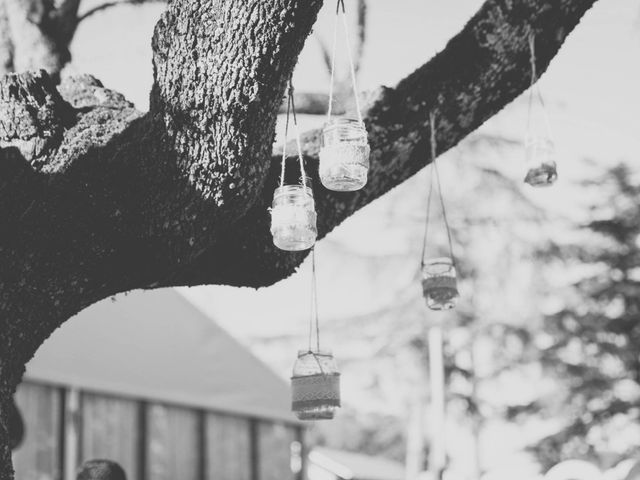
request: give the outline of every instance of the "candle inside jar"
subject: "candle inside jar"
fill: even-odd
[[[436,310],[444,310],[453,308],[458,297],[457,283],[455,278],[447,276],[436,276],[423,279],[423,292],[429,308]]]

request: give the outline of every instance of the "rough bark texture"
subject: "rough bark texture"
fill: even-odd
[[[172,285],[221,284],[258,287],[271,284],[291,274],[305,256],[278,251],[270,241],[268,208],[277,179],[280,159],[271,155],[276,118],[286,83],[321,5],[321,0],[184,0],[171,2],[157,26],[153,39],[155,78],[149,114],[141,115],[119,94],[106,89],[90,75],[67,80],[57,87],[47,73],[11,74],[0,81],[0,480],[12,478],[6,430],[6,404],[22,375],[24,364],[54,329],[85,306],[119,291]],[[366,117],[372,148],[372,165],[367,188],[352,194],[336,194],[322,189],[317,180],[318,132],[309,133],[304,140],[308,168],[314,180],[321,237],[353,213],[427,165],[429,111],[436,111],[440,153],[456,144],[529,86],[528,27],[537,33],[538,69],[543,72],[571,30],[595,0],[489,0],[442,52],[392,89],[382,88],[369,99]],[[15,0],[0,0],[5,7]]]

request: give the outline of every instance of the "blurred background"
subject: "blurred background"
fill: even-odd
[[[640,6],[636,0],[599,0],[571,35],[540,81],[556,145],[559,179],[552,188],[535,190],[522,183],[525,173],[523,143],[527,118],[526,92],[438,161],[457,262],[461,297],[458,308],[445,314],[428,311],[422,298],[419,273],[429,176],[426,169],[353,216],[316,245],[322,347],[334,351],[342,373],[343,407],[333,421],[302,425],[288,417],[288,381],[297,350],[307,346],[311,280],[309,260],[290,278],[263,290],[208,286],[121,296],[90,308],[54,335],[27,369],[27,382],[16,398],[28,425],[24,449],[16,451],[18,478],[37,479],[59,478],[90,453],[122,458],[142,448],[144,460],[127,459],[129,469],[150,478],[197,478],[198,473],[175,465],[195,465],[203,455],[201,442],[185,448],[192,454],[177,458],[175,438],[221,438],[241,434],[229,452],[210,452],[209,458],[235,458],[233,465],[206,478],[262,479],[285,478],[385,480],[445,477],[452,480],[557,478],[568,479],[640,479],[634,465],[640,458],[640,175],[637,158],[640,153]],[[359,87],[364,91],[395,83],[440,51],[482,4],[481,0],[353,0],[346,3],[357,60]],[[82,21],[72,45],[72,59],[64,74],[90,73],[146,111],[152,78],[150,41],[154,25],[164,8],[163,2],[133,4],[117,2]],[[325,60],[333,29],[334,4],[327,1],[293,76],[297,93],[326,93],[330,80]],[[116,317],[129,318],[122,326],[132,344],[130,363],[119,335],[112,348],[127,367],[119,374],[109,372],[117,361],[110,357],[78,370],[78,359],[92,354],[73,347],[75,338],[92,346],[106,339],[100,322]],[[428,334],[435,327],[442,332],[446,417],[433,409],[434,392],[430,384]],[[160,379],[145,345],[154,343],[196,365],[216,364],[187,380],[180,371]],[[156,338],[137,321],[162,316],[178,317],[166,329],[176,332],[193,320],[194,335]],[[87,438],[117,437],[142,422],[147,435],[124,454],[121,440],[89,447]],[[50,420],[32,423],[31,430],[47,429],[32,452],[26,454],[32,410]],[[440,217],[434,216],[432,253],[444,252],[446,239]],[[103,392],[111,402],[100,414],[90,413],[92,392]],[[77,419],[83,411],[85,418],[119,418],[112,427],[89,427]],[[338,58],[338,87],[348,95],[347,59]],[[323,115],[300,115],[303,130],[322,126]],[[61,440],[59,424],[67,422],[77,438]],[[222,336],[235,346],[229,351],[212,347]],[[126,417],[116,398],[135,400]],[[444,458],[443,472],[434,470],[435,454]],[[103,4],[100,0],[82,2],[87,10]],[[155,302],[176,307],[150,309],[146,304]],[[240,422],[220,429],[228,417]],[[266,364],[274,373],[255,374]],[[227,376],[236,380],[223,384],[215,380]],[[173,414],[168,403],[186,410]]]

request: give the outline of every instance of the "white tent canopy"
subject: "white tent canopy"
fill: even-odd
[[[90,307],[68,321],[47,340],[27,366],[26,379],[74,387],[87,391],[93,391],[261,418],[297,423],[290,411],[289,391],[286,383],[233,338],[173,289],[152,291],[138,291],[102,301]]]

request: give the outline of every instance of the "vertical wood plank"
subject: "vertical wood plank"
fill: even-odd
[[[148,469],[149,478],[156,480],[198,480],[198,450],[197,441],[198,437],[197,418],[197,413],[191,410],[174,407],[169,407],[153,403],[149,408],[148,422],[149,436],[147,447]]]
[[[60,480],[65,479],[66,472],[65,468],[66,448],[67,427],[66,422],[67,398],[66,388],[61,387],[57,387],[57,394],[59,401],[57,416],[60,425],[57,442],[58,442],[58,477]]]
[[[218,480],[252,480],[252,470],[250,428],[250,421],[244,418],[227,416],[220,414],[207,414],[206,421],[206,427],[207,447],[206,451],[207,461],[207,478]]]
[[[252,418],[249,423],[250,441],[250,457],[251,473],[250,480],[261,480],[260,469],[260,461],[261,455],[259,437],[259,420]]]
[[[138,442],[138,406],[135,401],[127,400],[92,394],[83,395],[82,416],[82,461],[98,458],[108,459],[119,463],[126,472],[128,477],[133,477],[138,471],[138,459],[136,454]]]
[[[57,389],[53,387],[27,383],[23,383],[18,387],[15,398],[16,403],[22,414],[25,426],[25,437],[22,445],[14,452],[13,459],[16,477],[22,480],[60,480],[59,475],[60,470],[59,433],[61,427],[60,410],[60,399]]]
[[[291,468],[291,446],[296,437],[294,428],[282,424],[263,421],[259,423],[259,470],[260,480],[295,480],[295,476]]]
[[[147,471],[148,460],[147,455],[148,433],[148,403],[145,401],[138,401],[138,441],[136,447],[136,454],[138,467],[137,476],[138,480],[147,480],[148,476]]]
[[[207,451],[208,447],[207,443],[207,417],[206,412],[202,410],[198,410],[197,415],[197,437],[198,459],[198,480],[208,480],[207,472],[208,464]]]

